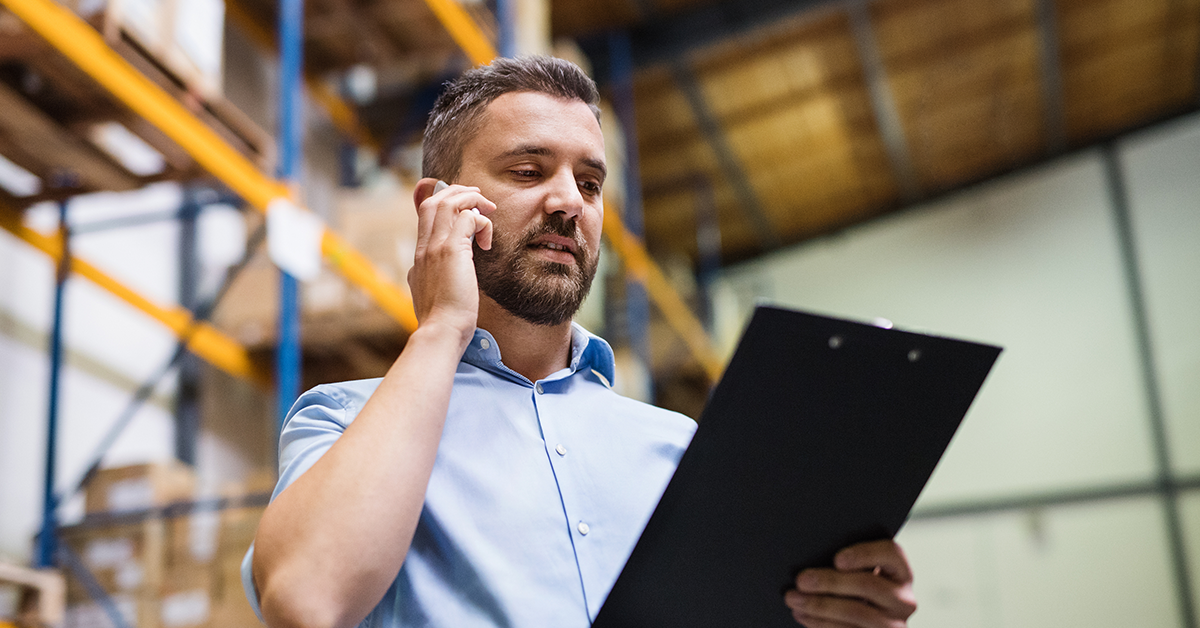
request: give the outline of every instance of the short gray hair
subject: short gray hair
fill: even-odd
[[[587,104],[599,120],[599,95],[595,82],[576,65],[568,61],[546,56],[529,56],[514,58],[496,58],[491,64],[471,69],[450,83],[434,104],[424,133],[422,168],[423,176],[454,182],[461,170],[464,147],[477,131],[487,106],[500,95],[512,92],[539,92],[569,100],[577,100]]]

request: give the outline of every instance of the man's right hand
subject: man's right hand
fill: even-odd
[[[478,188],[459,185],[452,185],[435,193],[437,179],[425,178],[418,182],[413,193],[418,215],[418,236],[413,266],[407,275],[418,320],[421,325],[432,323],[448,325],[463,335],[463,344],[468,343],[475,329],[479,305],[478,286],[472,258],[472,238],[485,250],[490,249],[492,242],[492,223],[488,218],[496,208],[495,204],[483,196]]]

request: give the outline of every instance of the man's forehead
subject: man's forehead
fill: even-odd
[[[593,153],[587,161],[599,161],[602,168],[604,161],[604,138],[598,122],[587,103],[577,99],[569,99],[539,92],[509,92],[494,99],[483,111],[479,121],[479,127],[473,139],[488,135],[486,142],[468,142],[490,154],[489,159],[515,155],[552,156],[566,148],[570,140],[578,140],[582,149],[585,145]]]

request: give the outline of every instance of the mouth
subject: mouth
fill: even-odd
[[[555,235],[543,235],[528,244],[527,248],[533,250],[549,261],[566,264],[576,263],[577,258],[577,247],[574,241],[566,237]]]

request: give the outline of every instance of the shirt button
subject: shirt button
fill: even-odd
[[[482,338],[479,342],[481,349],[486,350],[490,348],[490,341],[486,338]]]
[[[577,528],[581,535],[586,535],[590,532],[590,528],[587,523],[580,521]]]
[[[566,451],[565,447],[561,444],[559,444],[555,447],[555,451],[561,456],[565,456],[566,452]]]
[[[544,393],[544,389],[540,383],[536,383],[538,384],[535,384],[535,388],[536,392],[540,394]]]

